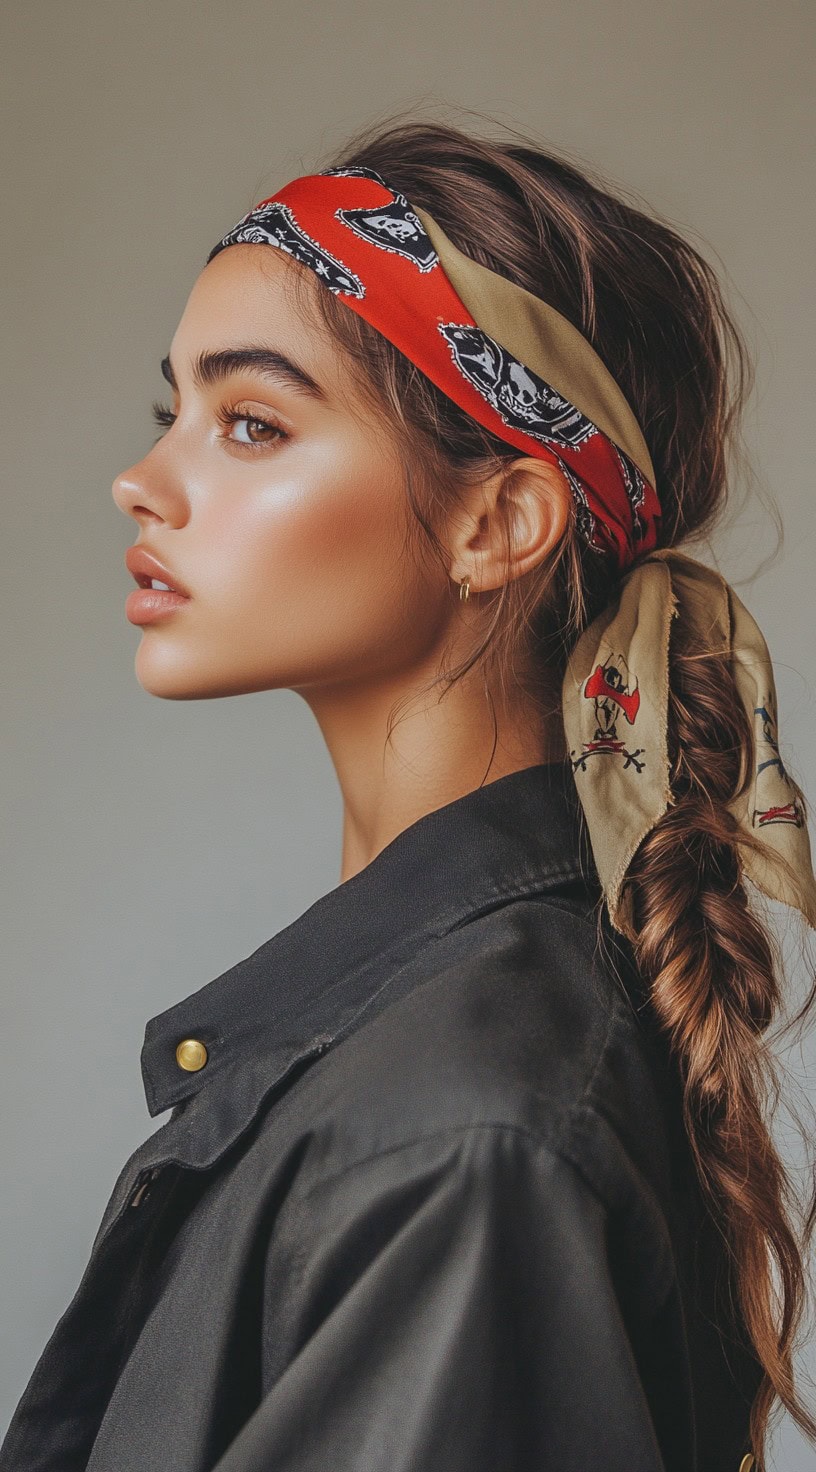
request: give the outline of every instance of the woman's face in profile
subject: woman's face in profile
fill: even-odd
[[[340,348],[303,318],[296,307],[290,272],[304,269],[268,246],[240,245],[224,250],[207,265],[193,287],[163,368],[170,384],[172,421],[144,458],[117,477],[112,490],[116,503],[138,526],[135,541],[168,569],[165,580],[190,596],[142,626],[135,671],[144,688],[161,697],[188,699],[283,687],[304,690],[387,679],[431,652],[450,608],[448,580],[437,566],[408,555],[404,544],[410,515],[404,493],[402,467],[384,423],[353,388]],[[259,349],[292,361],[313,385],[279,365],[239,357]],[[127,614],[138,624],[143,617],[132,606]]]

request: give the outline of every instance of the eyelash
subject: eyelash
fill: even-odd
[[[257,442],[233,440],[227,433],[218,437],[251,452],[261,451],[290,437],[279,425],[253,414],[240,412],[240,404],[233,408],[223,407],[217,411],[217,418],[225,428],[240,422],[262,426],[266,430],[275,430],[276,439]],[[175,422],[176,416],[168,406],[155,400],[152,405],[152,417],[156,425],[167,429]]]

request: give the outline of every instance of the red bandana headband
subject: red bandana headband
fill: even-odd
[[[280,248],[313,271],[320,281],[396,346],[442,392],[481,425],[526,454],[558,463],[569,484],[576,505],[578,532],[592,548],[612,554],[621,572],[656,546],[660,515],[651,462],[634,414],[603,363],[582,334],[550,305],[460,253],[427,212],[413,207],[375,171],[352,166],[298,177],[251,209],[209,253],[208,262],[225,247],[241,243],[264,243]],[[523,343],[523,356],[512,349]]]

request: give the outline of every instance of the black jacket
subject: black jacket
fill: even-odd
[[[490,783],[413,822],[368,865],[229,971],[148,1022],[141,1061],[149,1113],[173,1112],[129,1159],[115,1184],[81,1282],[37,1364],[0,1451],[0,1472],[592,1472],[736,1472],[748,1447],[746,1415],[760,1372],[737,1325],[722,1333],[727,1295],[719,1236],[706,1225],[680,1122],[678,1085],[626,946],[600,917],[599,893],[568,764],[533,766]],[[204,1043],[208,1061],[196,1072],[181,1069],[175,1049],[183,1038]]]

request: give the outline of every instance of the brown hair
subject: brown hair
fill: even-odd
[[[637,932],[635,954],[659,1025],[669,1039],[681,1083],[685,1126],[705,1198],[727,1246],[737,1300],[762,1377],[750,1417],[755,1457],[762,1458],[770,1410],[777,1397],[805,1433],[816,1441],[816,1423],[797,1395],[792,1366],[794,1339],[805,1305],[804,1255],[816,1214],[816,1189],[797,1236],[793,1189],[763,1116],[763,1105],[780,1090],[766,1032],[780,1006],[779,961],[769,928],[749,908],[740,862],[740,833],[726,806],[750,779],[753,737],[726,658],[690,644],[680,630],[672,635],[669,726],[674,803],[642,843],[629,870]],[[550,302],[586,335],[619,384],[639,420],[654,463],[663,512],[660,545],[673,545],[706,532],[723,510],[743,405],[752,383],[752,364],[711,265],[670,225],[512,129],[507,141],[476,137],[445,123],[408,118],[367,128],[322,167],[371,167],[432,215],[462,252]],[[356,365],[361,388],[387,415],[403,453],[410,506],[421,546],[445,555],[435,527],[457,484],[475,483],[519,452],[477,424],[433,386],[393,345],[325,290],[312,294],[322,320]],[[616,572],[577,538],[574,525],[553,556],[525,578],[508,579],[495,598],[483,640],[466,661],[437,677],[448,686],[480,660],[506,679],[537,670],[534,695],[543,709],[556,709],[566,657],[582,628],[615,594]],[[791,1024],[800,1021],[816,996],[816,984]]]

